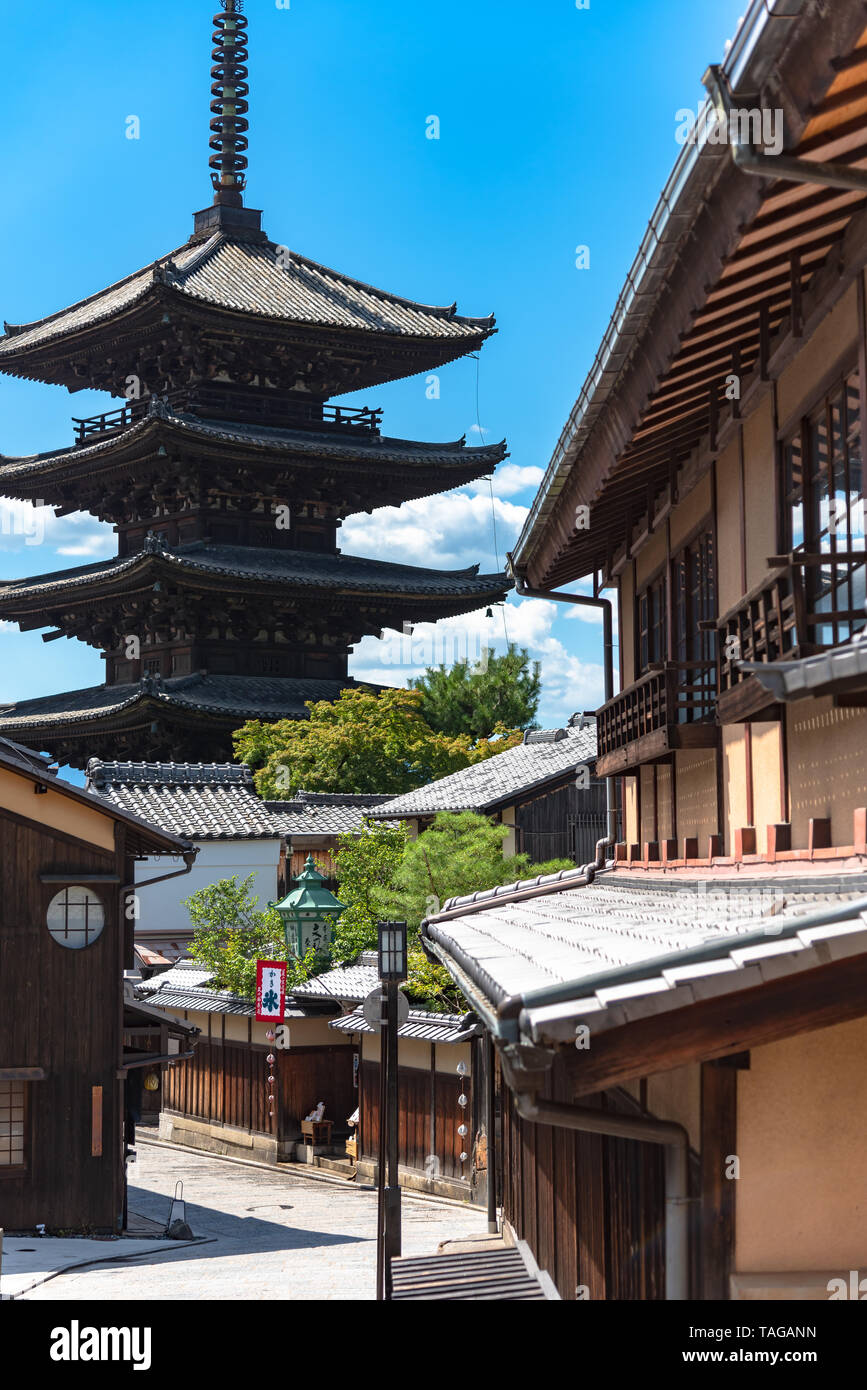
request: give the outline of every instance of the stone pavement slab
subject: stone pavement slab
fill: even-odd
[[[60,1275],[24,1295],[30,1301],[139,1299],[144,1300],[373,1300],[375,1289],[377,1192],[342,1180],[308,1176],[301,1164],[277,1169],[234,1163],[190,1150],[140,1142],[128,1203],[140,1215],[163,1222],[177,1179],[183,1180],[187,1219],[195,1235],[209,1242],[166,1251],[168,1243],[151,1241],[147,1252],[129,1263],[105,1263]],[[465,1238],[486,1232],[486,1208],[472,1207],[415,1194],[403,1194],[403,1254],[433,1254],[441,1240]]]
[[[14,1299],[52,1278],[60,1272],[77,1266],[125,1260],[138,1255],[153,1255],[156,1248],[169,1257],[191,1242],[118,1237],[101,1239],[76,1238],[29,1237],[4,1235],[0,1273],[0,1297]]]

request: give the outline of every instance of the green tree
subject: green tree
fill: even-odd
[[[416,929],[425,917],[436,914],[450,897],[466,895],[537,875],[575,867],[571,860],[554,860],[544,865],[533,865],[525,853],[503,858],[503,843],[509,833],[507,826],[494,824],[487,817],[472,812],[450,813],[440,812],[430,828],[408,844],[400,865],[393,876],[387,904],[390,915],[406,921]]]
[[[407,842],[407,831],[402,823],[395,826],[366,821],[359,832],[345,832],[338,837],[338,846],[334,856],[335,872],[339,883],[338,896],[347,906],[335,925],[331,947],[333,959],[337,962],[355,961],[362,950],[377,948],[377,923],[386,912],[387,891],[394,875],[402,860]]]
[[[531,865],[525,854],[503,860],[502,845],[508,830],[473,812],[438,814],[432,827],[412,842],[403,826],[393,827],[369,822],[359,834],[350,831],[340,836],[335,859],[340,898],[347,906],[335,928],[331,951],[335,961],[355,961],[362,950],[377,948],[377,921],[390,917],[408,921],[409,933],[407,994],[411,1001],[436,1012],[463,1012],[468,1006],[445,968],[429,961],[421,948],[419,928],[422,919],[438,911],[446,898],[573,866],[569,860],[556,860],[544,865]]]
[[[500,729],[524,730],[534,725],[541,692],[540,664],[530,661],[527,649],[518,649],[511,643],[502,657],[489,650],[481,670],[464,660],[448,668],[444,665],[427,669],[424,675],[409,682],[411,688],[421,693],[420,714],[431,728],[445,735],[469,734],[476,739],[488,739]]]
[[[270,908],[259,910],[258,900],[252,893],[253,873],[240,883],[233,876],[197,890],[184,903],[195,929],[189,950],[191,957],[213,972],[211,988],[229,991],[244,998],[255,999],[257,959],[287,961],[287,990],[308,978],[321,963],[312,949],[301,962],[287,954],[282,921],[278,913]]]
[[[433,731],[420,714],[421,692],[388,689],[378,693],[364,689],[345,689],[336,702],[307,702],[310,719],[266,724],[252,720],[234,735],[236,756],[253,768],[259,794],[270,799],[290,796],[302,787],[310,791],[403,793],[498,753],[520,741],[521,733],[476,742],[470,734],[449,735]]]

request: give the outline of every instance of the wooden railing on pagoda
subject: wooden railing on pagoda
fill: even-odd
[[[719,680],[718,712],[721,723],[742,722],[763,713],[772,718],[773,699],[754,676],[739,669],[739,661],[768,663],[797,659],[824,651],[844,641],[865,623],[864,607],[835,606],[841,588],[852,586],[854,576],[865,569],[867,558],[863,549],[828,552],[800,552],[769,558],[770,574],[718,620]],[[830,573],[829,582],[820,594],[816,574],[820,569]]]
[[[711,660],[656,663],[645,674],[596,711],[598,753],[597,776],[616,775],[641,764],[660,760],[676,749],[716,746],[718,736],[714,718],[716,693],[715,662]]]
[[[230,414],[226,411],[224,399],[197,387],[194,392],[184,391],[170,392],[164,397],[176,411],[186,411],[207,418],[231,418],[234,422],[291,428],[320,429],[328,432],[376,435],[380,433],[383,412],[381,408],[337,406],[283,400],[263,402],[259,397],[251,397],[243,410],[233,400]],[[125,430],[149,413],[151,397],[143,397],[115,410],[86,418],[73,418],[76,446],[94,443]]]

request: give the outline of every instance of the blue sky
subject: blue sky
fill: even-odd
[[[571,0],[441,0],[434,6],[404,0],[248,0],[251,83],[249,205],[262,208],[271,239],[384,289],[475,315],[496,311],[499,331],[480,356],[442,369],[439,400],[428,400],[423,376],[358,396],[359,403],[384,406],[386,433],[427,440],[507,438],[510,454],[493,483],[499,563],[515,539],[561,428],[578,393],[662,185],[677,155],[675,111],[702,101],[701,75],[734,31],[745,0],[684,5],[676,0],[594,0],[583,10]],[[183,244],[191,230],[191,213],[212,201],[207,163],[212,0],[185,0],[170,7],[45,0],[37,7],[3,2],[7,142],[0,233],[0,319],[22,324],[58,310]],[[366,639],[353,658],[352,673],[400,685],[419,663],[511,636],[543,663],[542,723],[556,723],[601,701],[600,627],[553,603],[511,599],[505,610],[456,622],[444,648],[422,629],[411,644]],[[491,491],[482,483],[445,496],[345,522],[343,550],[442,568],[495,567]],[[39,545],[23,508],[0,503],[0,579],[40,573],[110,557],[116,550],[111,529],[81,515],[49,522]],[[112,408],[110,397],[0,378],[0,453],[26,455],[71,443],[70,418]],[[99,654],[74,641],[43,644],[39,635],[0,625],[0,703],[102,682]],[[575,269],[578,245],[590,247],[590,269]],[[140,139],[125,138],[130,115],[140,118]],[[440,140],[425,138],[431,115],[440,118]]]

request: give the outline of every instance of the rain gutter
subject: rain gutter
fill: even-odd
[[[628,968],[616,967],[552,985],[502,996],[497,1004],[479,1001],[481,986],[471,973],[475,964],[452,946],[447,947],[430,935],[442,918],[431,919],[421,923],[425,944],[449,970],[463,991],[466,986],[457,977],[458,970],[475,997],[470,1002],[498,1040],[517,1043],[522,1028],[527,1032],[527,1011],[586,998],[600,990],[657,978],[668,969],[711,961],[720,957],[722,947],[742,949],[761,944],[771,937],[776,940],[792,939],[804,931],[855,919],[867,914],[867,896],[831,909],[797,916],[778,926],[779,918],[764,918],[765,926],[734,935],[720,936],[684,951],[674,951]],[[494,909],[504,901],[494,899],[487,904]],[[520,900],[511,896],[507,901]]]

